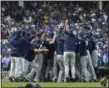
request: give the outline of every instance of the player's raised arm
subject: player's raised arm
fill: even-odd
[[[48,49],[34,49],[35,54],[36,53],[40,53],[44,51],[47,52],[48,52]]]
[[[66,31],[70,32],[68,31],[71,31],[69,29],[68,20],[66,20],[65,23],[65,27]]]
[[[56,36],[55,34],[53,38],[51,42],[50,40],[50,44],[54,44],[55,42]]]

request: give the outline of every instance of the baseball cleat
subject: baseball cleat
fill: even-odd
[[[57,78],[53,78],[52,81],[55,82],[56,82]]]
[[[70,78],[68,77],[66,77],[66,82],[69,82],[70,80]]]
[[[10,82],[14,82],[14,78],[13,77],[9,77]]]
[[[33,82],[39,82],[39,80],[34,79]]]
[[[19,78],[15,78],[14,81],[16,82],[20,82],[20,79]]]
[[[25,77],[26,81],[30,82],[31,83],[32,83],[31,79],[29,77]]]

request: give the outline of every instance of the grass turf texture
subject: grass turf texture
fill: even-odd
[[[71,87],[75,87],[73,88],[78,87],[84,87],[82,88],[86,87],[88,88],[91,87],[95,88],[96,87],[102,87],[99,82],[86,82],[88,83],[82,82],[76,82],[66,83],[62,82],[64,83],[50,82],[41,82],[38,84],[42,87],[47,87],[45,88],[51,87],[49,88],[58,87],[65,87],[63,88]],[[4,88],[9,87],[13,87],[24,86],[28,83],[26,82],[14,82],[6,81],[2,81],[1,83],[1,87]],[[36,84],[34,81],[33,84]],[[108,85],[107,86],[108,88]]]

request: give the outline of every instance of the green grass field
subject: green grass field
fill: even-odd
[[[75,87],[73,88],[78,87],[84,87],[82,88],[86,87],[89,88],[90,87],[94,87],[92,88],[98,87],[102,88],[102,87],[99,82],[87,82],[89,83],[81,82],[75,82],[67,83],[63,83],[49,82],[43,82],[39,83],[41,87],[52,87],[50,88],[55,87],[65,87],[63,88],[70,87]],[[26,82],[14,82],[6,81],[2,81],[1,83],[2,87],[6,88],[7,87],[13,87],[24,86],[28,83]],[[37,84],[35,82],[32,84]],[[107,86],[108,88],[108,85]]]

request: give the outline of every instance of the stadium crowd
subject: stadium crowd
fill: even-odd
[[[109,28],[109,21],[108,12],[106,8],[103,10],[99,10],[96,5],[96,2],[88,3],[80,2],[82,3],[76,2],[24,2],[24,6],[20,6],[15,2],[2,2],[1,13],[1,56],[2,70],[10,70],[9,77],[10,81],[26,81],[26,80],[39,82],[40,81],[55,81],[59,82],[66,81],[86,81],[84,82],[91,81],[97,81],[102,76],[97,68],[100,66],[105,66],[108,64],[109,60],[108,55],[109,57],[109,50],[108,52],[109,44],[108,40]],[[28,71],[24,74],[22,70],[24,68],[23,65],[25,62],[23,64],[23,58],[14,61],[12,57],[12,39],[16,36],[20,36],[18,35],[22,36],[37,49],[42,48],[42,47],[48,49],[48,51],[44,51],[40,53],[36,54],[35,59],[33,60],[39,67],[37,71],[36,68],[31,68],[31,66],[29,66]],[[63,38],[63,36],[71,37],[72,35],[76,37],[78,39],[77,40],[81,40],[80,43],[78,43],[75,39],[75,42],[73,41],[66,38]],[[71,51],[76,53],[76,57],[72,57],[72,54],[69,54],[69,57],[67,57],[67,52],[70,51],[71,53],[70,47],[72,50],[74,46],[75,50]],[[71,61],[67,63],[68,65],[66,65],[67,60],[66,62],[65,58],[69,59],[73,58],[75,63],[71,62]],[[84,54],[90,58],[91,62],[83,61],[87,59],[81,55],[85,56],[84,55]],[[88,46],[88,50],[87,48],[86,51],[89,50],[89,52],[85,52],[85,46]],[[18,70],[12,73],[12,69],[16,69]],[[70,68],[68,63],[71,63],[71,68]],[[12,67],[12,63],[15,63],[13,64],[15,68]],[[67,44],[69,42],[74,42],[73,43]],[[86,42],[83,41],[88,41],[88,45]],[[59,47],[58,43],[61,42]],[[70,71],[70,74],[66,74]],[[79,52],[81,53],[79,55],[78,52]],[[76,41],[78,44],[76,45]],[[72,44],[72,46],[69,45]],[[66,48],[65,46],[66,43]],[[24,46],[26,45],[21,45]],[[78,48],[79,45],[79,50]],[[86,65],[88,66],[83,66]]]

